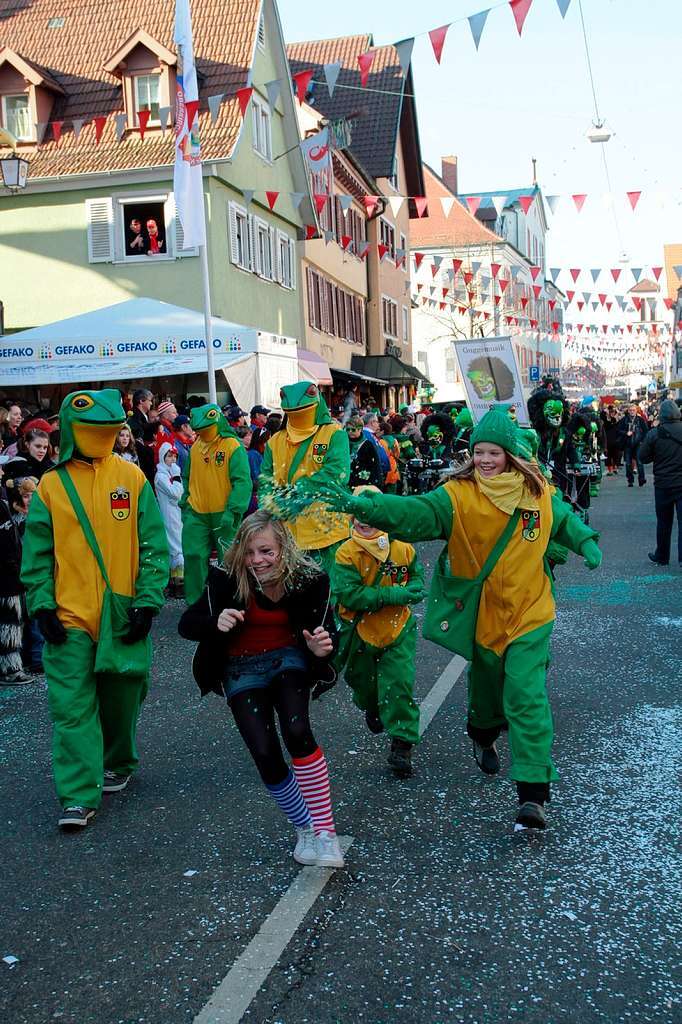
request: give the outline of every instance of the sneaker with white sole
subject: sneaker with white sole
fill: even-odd
[[[66,828],[86,827],[89,821],[95,814],[95,809],[77,805],[64,808],[58,821],[59,827]]]
[[[104,770],[103,779],[102,793],[108,793],[119,792],[127,786],[132,776],[129,774],[120,774],[109,770]]]
[[[315,865],[317,862],[317,849],[314,830],[311,825],[308,827],[297,829],[297,841],[293,853],[293,857],[296,862],[302,865]]]
[[[322,830],[316,837],[316,850],[317,854],[315,863],[318,867],[335,868],[342,868],[346,865],[337,835]]]

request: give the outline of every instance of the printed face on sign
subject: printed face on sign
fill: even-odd
[[[119,486],[116,491],[110,493],[110,507],[113,518],[119,521],[123,521],[128,519],[130,514],[130,492]]]

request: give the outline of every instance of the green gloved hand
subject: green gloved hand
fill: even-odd
[[[601,564],[602,560],[602,553],[596,542],[592,539],[587,539],[581,546],[581,553],[584,558],[586,567],[591,570],[598,568]]]
[[[355,496],[346,487],[336,483],[332,482],[326,484],[319,490],[317,497],[319,501],[333,511],[351,514],[362,522],[364,513],[368,513],[372,508],[372,500],[368,495],[362,494]]]

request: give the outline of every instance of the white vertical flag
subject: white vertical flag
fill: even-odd
[[[197,115],[199,103],[197,79],[194,58],[189,0],[176,0],[174,38],[178,53],[175,126],[175,145],[174,190],[176,209],[182,225],[185,249],[205,245],[205,228],[201,158]]]

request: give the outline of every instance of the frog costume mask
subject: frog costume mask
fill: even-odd
[[[327,405],[316,384],[308,380],[283,386],[280,392],[281,406],[286,415],[286,426],[272,437],[266,445],[258,487],[273,498],[274,507],[285,513],[287,506],[287,495],[294,484],[299,492],[312,494],[329,483],[347,485],[350,474],[350,455],[348,435],[331,417]],[[324,568],[332,568],[334,551],[340,542],[349,536],[350,529],[347,517],[324,511],[317,502],[309,503],[304,510],[290,516],[287,524],[299,546],[313,555]]]
[[[231,543],[249,504],[253,492],[248,460],[244,447],[216,404],[210,403],[192,409],[190,423],[197,436],[183,468],[183,495],[179,504],[182,510],[182,543],[185,575],[184,585],[186,599],[189,605],[198,600],[204,589],[211,552],[216,549],[220,560]]]
[[[30,615],[36,617],[47,642],[43,654],[53,726],[53,768],[58,797],[64,807],[84,807],[90,815],[101,803],[104,769],[125,779],[135,771],[138,761],[135,738],[138,715],[147,690],[151,647],[148,643],[148,665],[139,676],[97,672],[95,668],[105,587],[104,577],[83,529],[90,525],[113,591],[130,602],[128,633],[122,642],[142,641],[150,631],[153,616],[163,604],[163,590],[168,578],[168,554],[165,531],[154,493],[138,467],[112,453],[112,445],[125,416],[117,389],[83,390],[66,395],[60,411],[61,444],[58,468],[46,472],[32,501],[26,527],[22,572]],[[75,508],[65,487],[72,486],[77,497]]]

